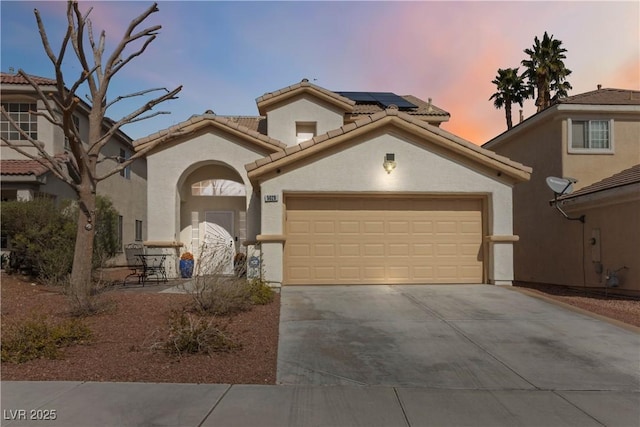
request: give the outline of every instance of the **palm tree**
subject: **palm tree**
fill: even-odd
[[[512,114],[511,107],[513,103],[518,103],[522,108],[524,99],[528,98],[529,92],[529,88],[524,84],[523,76],[518,74],[518,68],[508,68],[506,69],[498,69],[498,74],[492,82],[497,88],[497,92],[492,95],[489,99],[494,99],[494,105],[498,110],[504,106],[505,110],[506,120],[508,129],[512,129]]]
[[[551,102],[563,97],[567,97],[567,92],[572,88],[569,82],[565,81],[567,77],[571,74],[571,70],[567,69],[563,61],[567,57],[563,54],[568,51],[561,47],[562,43],[560,40],[553,39],[553,35],[549,36],[546,31],[541,41],[535,36],[533,48],[523,50],[530,58],[521,62],[526,69],[523,76],[528,78],[528,82],[532,89],[535,88],[537,92],[537,97],[535,103],[537,107],[537,111],[541,111],[551,105]],[[551,94],[551,90],[556,91],[552,98]]]

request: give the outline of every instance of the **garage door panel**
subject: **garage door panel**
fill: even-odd
[[[311,256],[311,248],[309,244],[303,243],[298,244],[294,243],[289,244],[289,256],[293,258],[298,258],[300,257],[307,258]]]
[[[376,221],[366,220],[362,222],[363,228],[363,235],[371,235],[373,234],[378,235],[383,235],[385,230],[384,229],[384,221]]]
[[[363,244],[363,254],[364,258],[371,257],[381,257],[385,255],[385,248],[383,243],[369,243],[367,244]]]
[[[479,251],[480,249],[477,244],[471,243],[464,243],[459,245],[460,251],[460,255],[465,256],[475,256],[479,255]]]
[[[366,281],[377,279],[381,279],[379,280],[385,279],[385,268],[381,266],[367,266],[363,268],[363,276]]]
[[[396,244],[389,244],[388,247],[388,255],[396,257],[400,256],[402,257],[406,257],[410,256],[410,248],[409,244],[405,243],[400,243]]]
[[[298,220],[290,220],[288,226],[289,224],[288,234],[302,234],[307,235],[310,231],[310,221],[306,220],[302,221]]]
[[[360,244],[355,243],[351,244],[340,243],[338,246],[338,252],[341,257],[360,257],[361,253],[360,248]]]
[[[482,282],[482,227],[481,202],[477,200],[422,199],[338,198],[325,198],[301,197],[287,199],[285,258],[285,284],[322,284],[341,283],[345,284],[372,283],[477,283]]]
[[[329,221],[317,220],[313,222],[313,229],[314,233],[318,235],[326,234],[335,235],[335,225],[334,221]]]
[[[434,227],[432,221],[417,220],[411,222],[412,230],[412,234],[416,234],[431,235],[434,233]]]
[[[433,256],[434,254],[434,245],[430,243],[416,243],[418,244],[413,244],[413,252],[412,252],[414,256]]]
[[[335,244],[315,244],[313,247],[313,252],[315,257],[327,257],[334,258],[336,254],[335,248]]]
[[[338,230],[341,235],[350,234],[360,234],[360,222],[357,220],[348,220],[344,221],[339,221]]]
[[[332,266],[317,266],[312,269],[313,271],[314,277],[321,281],[332,281],[337,279],[336,274],[336,267]]]

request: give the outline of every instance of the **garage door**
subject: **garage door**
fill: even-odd
[[[286,201],[286,240],[284,250],[284,284],[341,284],[448,283],[482,283],[483,276],[482,253],[482,202],[478,199],[420,198],[288,197]]]

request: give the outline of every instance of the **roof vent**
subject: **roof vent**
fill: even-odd
[[[433,111],[432,104],[432,98],[428,98],[428,103],[427,110],[428,112],[432,112]]]

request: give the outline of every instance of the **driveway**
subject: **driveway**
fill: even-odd
[[[640,373],[640,336],[634,332],[523,294],[509,288],[486,285],[430,285],[376,286],[283,287],[277,379],[278,384],[313,385],[376,385],[456,390],[526,390],[638,392]],[[623,394],[637,400],[638,394]]]

